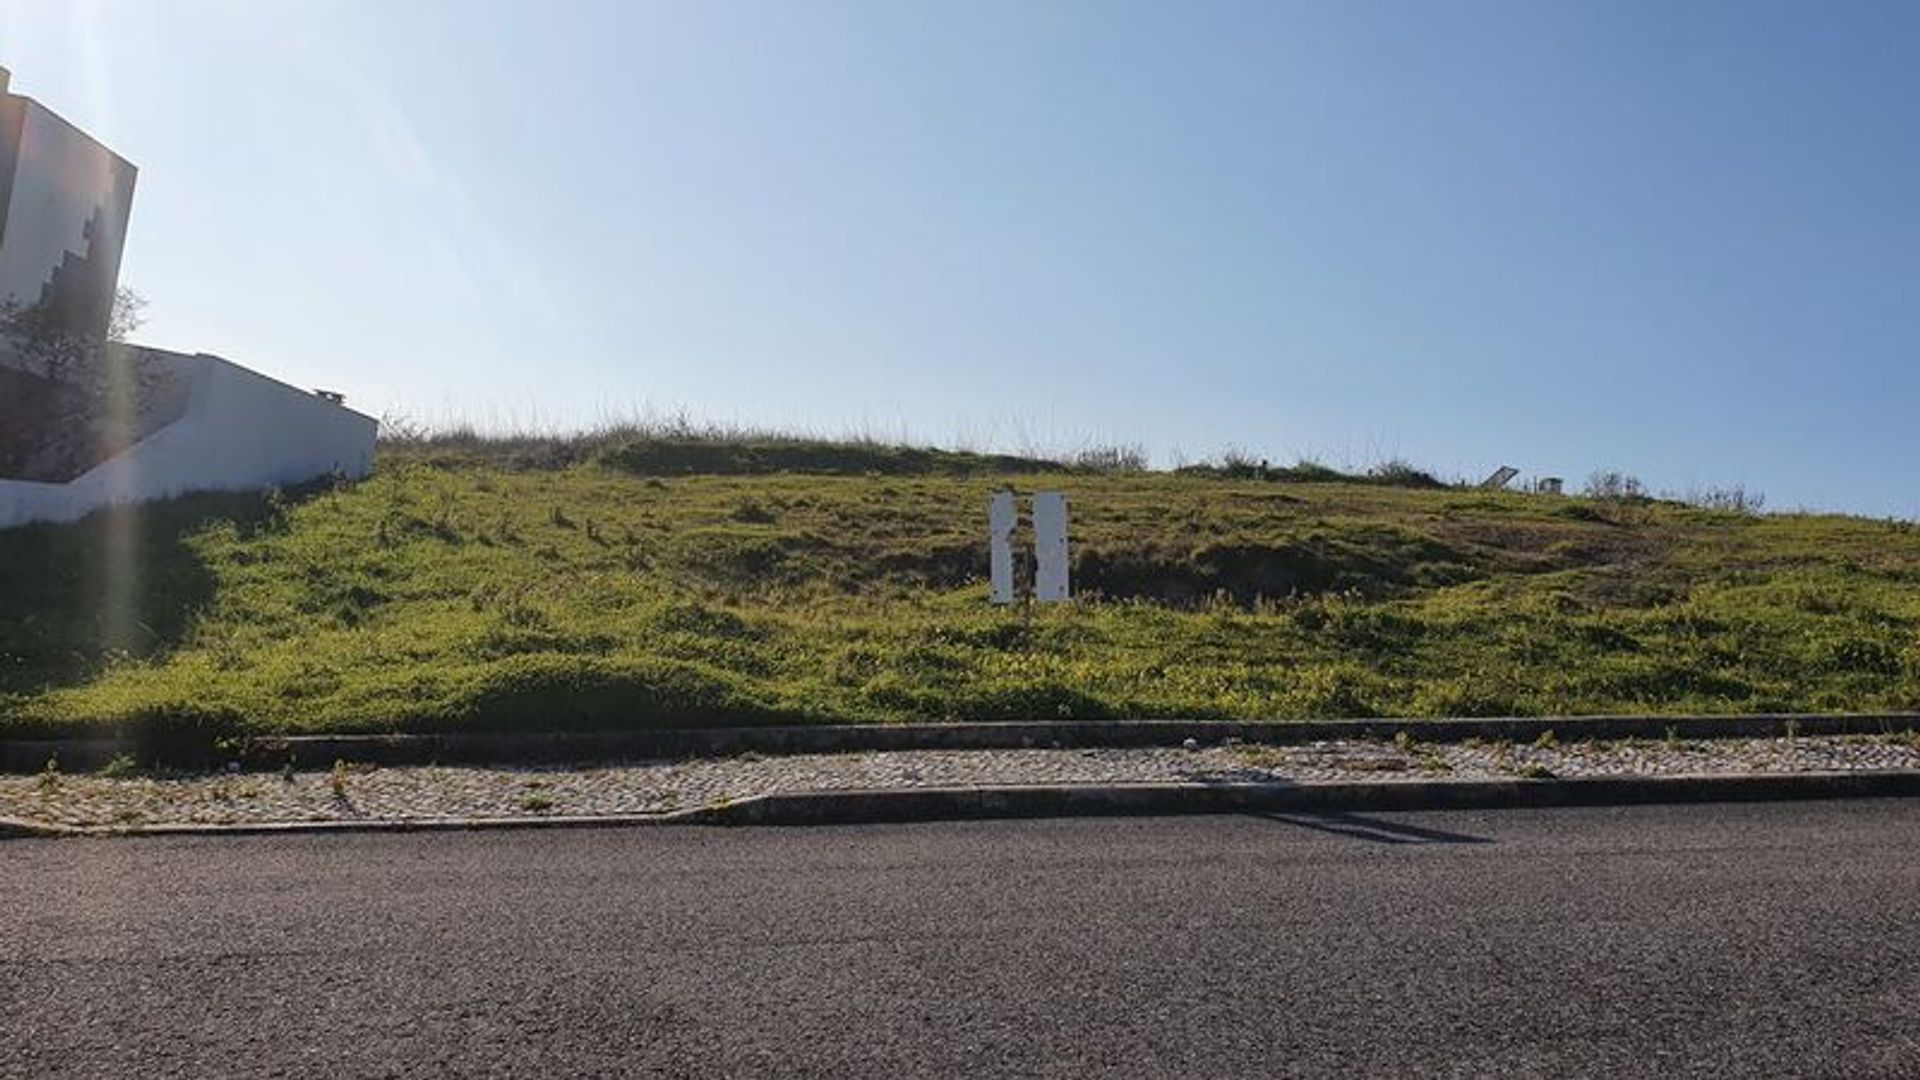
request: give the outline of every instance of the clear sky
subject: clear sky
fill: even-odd
[[[494,424],[577,425],[636,410],[997,446],[1137,440],[1163,461],[1236,446],[1279,462],[1301,454],[1357,464],[1396,454],[1448,474],[1481,474],[1504,462],[1577,481],[1602,466],[1639,474],[1655,489],[1744,482],[1780,505],[1920,515],[1920,3],[1835,2],[1043,2],[1039,0],[584,3],[0,0],[0,61],[29,94],[105,140],[142,168],[123,279],[151,300],[148,342],[222,354],[299,384],[341,389],[363,410]]]

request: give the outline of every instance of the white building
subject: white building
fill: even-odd
[[[36,521],[71,521],[103,506],[208,490],[237,490],[293,485],[334,473],[356,479],[371,471],[377,422],[343,406],[337,397],[305,392],[219,358],[128,346],[113,347],[87,378],[76,377],[29,343],[57,340],[105,341],[137,176],[135,167],[34,100],[9,93],[9,73],[0,68],[0,301],[14,330],[0,337],[0,528]]]
[[[57,310],[63,322],[78,331],[104,331],[110,313],[137,171],[129,163],[33,100],[8,93],[9,74],[0,68],[0,233],[0,302],[29,307],[42,304]]]

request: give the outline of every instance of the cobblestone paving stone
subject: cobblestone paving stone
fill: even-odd
[[[1202,782],[1475,780],[1523,777],[1773,773],[1920,769],[1920,738],[1902,737],[1813,737],[1769,740],[1625,741],[1561,744],[1441,744],[1343,741],[1284,746],[1236,744],[1150,749],[1033,749],[994,751],[920,751],[768,756],[562,768],[377,767],[342,765],[327,771],[113,776],[50,772],[29,776],[0,776],[0,817],[69,825],[219,824],[584,815],[658,815],[774,792],[994,785]]]

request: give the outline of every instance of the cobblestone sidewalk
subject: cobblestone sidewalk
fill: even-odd
[[[137,775],[43,773],[35,776],[0,776],[0,817],[73,826],[363,821],[586,815],[660,815],[778,792],[1009,785],[1366,781],[1775,773],[1920,769],[1920,740],[1907,736],[1737,740],[1508,744],[1383,742],[1328,742],[1289,746],[1235,744],[1159,749],[1042,749],[979,751],[915,751],[732,758],[569,768],[368,767],[343,764],[322,772]]]

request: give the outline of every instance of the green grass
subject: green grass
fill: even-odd
[[[0,534],[0,732],[42,734],[116,728],[159,742],[264,732],[493,730],[951,719],[1150,717],[1256,718],[1901,709],[1920,704],[1920,533],[1907,525],[1831,516],[1748,516],[1643,500],[1609,502],[1437,488],[1426,475],[1350,477],[1298,471],[1143,473],[858,444],[735,446],[695,439],[566,446],[416,445],[388,448],[378,474],[361,484],[284,497],[208,496]],[[1040,610],[994,610],[984,602],[984,504],[999,485],[1064,489],[1072,498],[1078,604]]]

